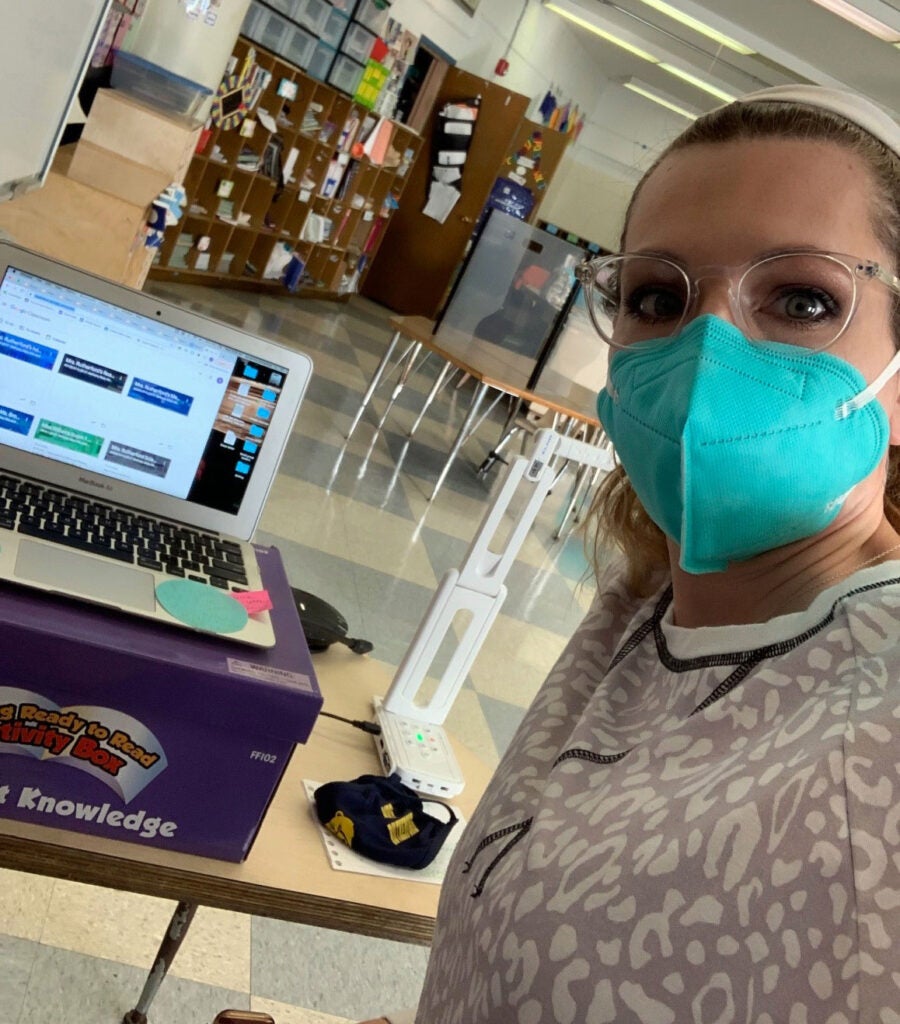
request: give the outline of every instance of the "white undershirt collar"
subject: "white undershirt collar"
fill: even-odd
[[[661,621],[661,627],[669,652],[676,658],[685,659],[750,650],[793,639],[821,621],[838,597],[858,587],[900,577],[900,560],[891,560],[881,564],[862,569],[820,593],[807,609],[777,617],[762,623],[723,626],[681,627],[673,623],[673,604],[669,605]]]

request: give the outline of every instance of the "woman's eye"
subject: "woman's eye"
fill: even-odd
[[[839,315],[838,303],[828,293],[818,289],[806,288],[785,291],[771,303],[770,310],[773,315],[801,324],[812,324]]]
[[[646,286],[630,293],[624,305],[625,314],[644,320],[651,321],[667,320],[680,317],[683,313],[685,304],[683,296],[679,293],[659,286]]]

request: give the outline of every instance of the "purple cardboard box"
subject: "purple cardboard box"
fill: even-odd
[[[244,860],[295,744],[307,740],[322,703],[306,642],[277,549],[261,548],[257,551],[263,579],[274,605],[275,648],[264,650],[131,618],[18,588],[0,587],[0,816],[231,861]]]

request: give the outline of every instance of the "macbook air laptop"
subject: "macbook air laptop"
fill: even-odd
[[[0,243],[0,579],[81,599],[156,620],[214,633],[227,630],[228,638],[263,648],[275,643],[267,611],[252,612],[239,629],[217,617],[183,613],[186,589],[190,606],[220,608],[222,595],[238,592],[237,602],[252,606],[262,586],[251,540],[313,369],[309,356],[6,243]],[[176,584],[176,601],[165,600],[167,581],[184,579],[203,589]]]

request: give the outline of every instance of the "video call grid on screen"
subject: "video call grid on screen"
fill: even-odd
[[[230,514],[238,513],[289,371],[285,368],[10,266],[0,283],[0,440],[11,447]]]

